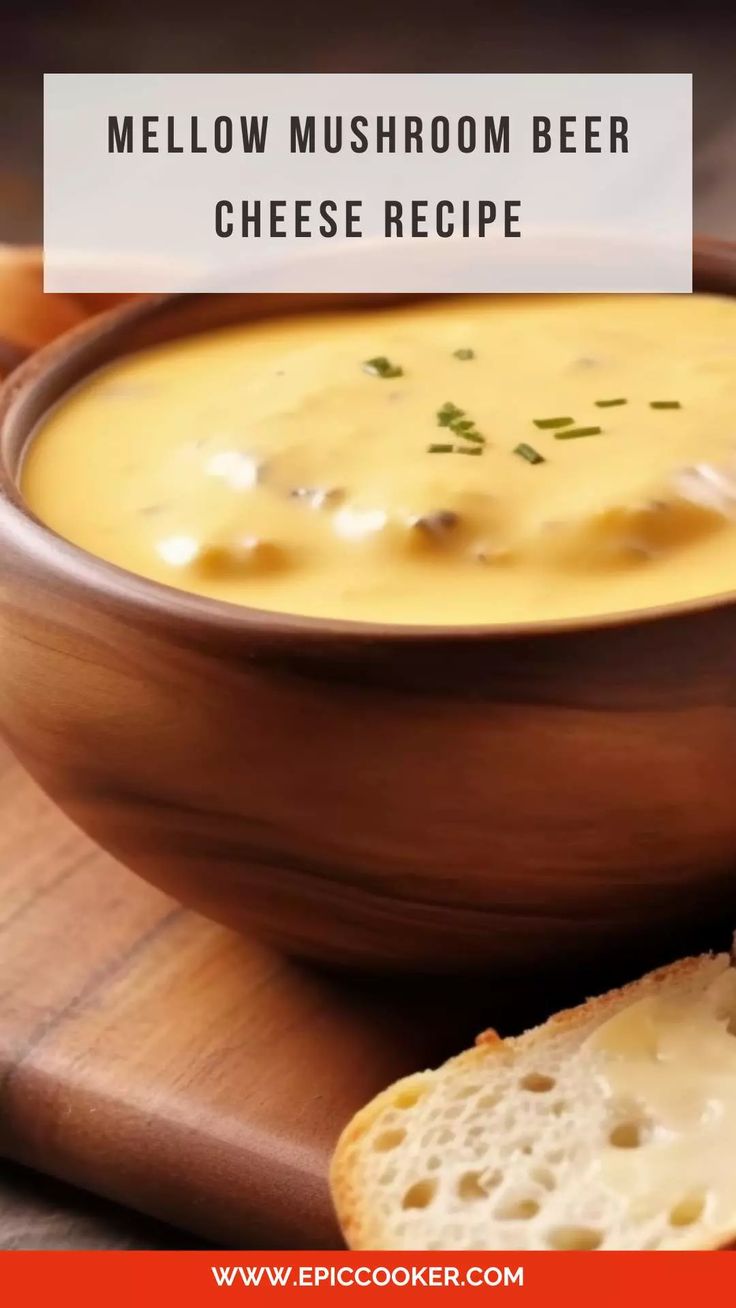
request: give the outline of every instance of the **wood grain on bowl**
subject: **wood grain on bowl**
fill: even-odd
[[[27,358],[31,351],[25,347],[0,335],[0,378],[6,377]]]
[[[126,308],[48,348],[18,371],[3,400],[0,545],[5,563],[0,610],[0,721],[6,736],[36,778],[76,822],[130,867],[185,902],[296,954],[344,966],[449,970],[553,962],[615,950],[620,939],[651,944],[732,913],[736,899],[736,602],[698,603],[616,620],[496,629],[414,629],[291,618],[191,597],[122,572],[61,541],[31,517],[15,489],[19,456],[36,420],[71,384],[119,353],[221,322],[302,307],[303,299],[212,295],[162,300]],[[708,286],[733,291],[736,254],[709,246],[701,263]]]

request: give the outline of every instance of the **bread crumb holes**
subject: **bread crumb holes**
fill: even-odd
[[[417,1087],[406,1087],[397,1091],[393,1098],[393,1102],[396,1108],[407,1109],[416,1105],[425,1093],[424,1089]]]
[[[556,1180],[554,1175],[551,1170],[543,1167],[537,1167],[531,1173],[532,1179],[548,1191],[554,1190],[556,1186]]]
[[[478,1101],[477,1107],[482,1110],[490,1110],[497,1106],[500,1100],[501,1095],[497,1093],[485,1093]]]
[[[402,1209],[424,1209],[430,1205],[435,1195],[437,1187],[437,1180],[423,1179],[415,1183],[407,1189],[402,1199]]]
[[[647,1129],[644,1122],[634,1119],[627,1119],[616,1124],[610,1132],[609,1137],[609,1142],[613,1147],[623,1149],[631,1149],[641,1147],[645,1140],[647,1133]]]
[[[501,1220],[529,1220],[537,1215],[540,1210],[540,1203],[532,1197],[526,1197],[509,1200],[502,1204],[497,1211],[496,1217]]]
[[[487,1191],[480,1181],[480,1173],[477,1171],[467,1171],[460,1176],[457,1185],[457,1193],[459,1198],[463,1201],[471,1201],[487,1197]]]
[[[406,1134],[404,1129],[396,1128],[382,1131],[375,1139],[373,1143],[373,1148],[375,1152],[380,1153],[388,1152],[396,1148],[404,1141]]]
[[[520,1084],[522,1088],[534,1093],[547,1093],[555,1087],[556,1083],[555,1078],[543,1073],[533,1071],[528,1073],[521,1079]]]
[[[565,1251],[591,1251],[599,1248],[603,1239],[603,1233],[596,1228],[584,1226],[570,1225],[554,1228],[548,1235],[548,1244],[550,1248]]]
[[[674,1227],[685,1227],[695,1224],[702,1216],[705,1208],[706,1196],[700,1192],[696,1192],[685,1197],[672,1207],[669,1214],[669,1224]]]
[[[460,1087],[455,1094],[453,1098],[460,1099],[467,1099],[472,1097],[481,1091],[481,1086],[474,1083],[468,1083]]]

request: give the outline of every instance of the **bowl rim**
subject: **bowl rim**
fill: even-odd
[[[45,574],[97,596],[104,606],[132,615],[155,614],[182,631],[249,637],[257,634],[309,641],[339,638],[341,644],[495,642],[528,637],[545,637],[644,625],[725,608],[736,603],[736,588],[669,604],[599,614],[511,623],[414,624],[309,616],[264,609],[196,594],[150,579],[94,555],[64,538],[38,518],[26,503],[3,455],[0,459],[0,550],[6,540]],[[36,424],[25,424],[22,408],[43,381],[60,365],[74,360],[92,342],[118,338],[161,313],[194,300],[230,299],[225,293],[157,295],[112,308],[75,327],[28,357],[0,386],[0,441],[3,445],[17,434],[23,448]],[[697,235],[692,243],[695,280],[699,273],[709,293],[736,294],[736,241]],[[185,333],[174,331],[168,339],[177,340]],[[63,385],[55,403],[71,388]],[[81,376],[90,376],[95,369],[83,370]]]

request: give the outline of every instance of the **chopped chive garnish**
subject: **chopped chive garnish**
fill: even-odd
[[[682,404],[678,401],[672,400],[662,400],[658,401],[650,401],[650,407],[654,409],[680,409]]]
[[[624,398],[615,398],[611,399],[595,400],[595,406],[604,408],[625,405],[628,401]]]
[[[438,425],[442,427],[449,426],[454,422],[463,417],[465,411],[461,409],[452,402],[446,401],[437,412],[437,417]]]
[[[450,401],[446,401],[436,413],[437,422],[440,427],[446,427],[457,435],[470,442],[480,445],[485,444],[485,437],[476,429],[474,420],[465,417],[465,411]]]
[[[533,419],[534,425],[541,429],[555,429],[570,426],[575,420],[571,417],[552,417],[543,419]]]
[[[602,430],[601,426],[590,426],[588,427],[569,428],[555,433],[555,439],[562,440],[573,439],[601,434]]]
[[[526,442],[522,442],[514,448],[513,452],[531,464],[540,464],[546,461],[544,456],[532,446]]]
[[[475,356],[475,352],[469,348],[461,348],[454,351],[454,357],[461,361],[472,360]]]
[[[399,366],[392,364],[388,358],[384,356],[378,356],[364,362],[362,366],[364,371],[373,376],[379,377],[383,379],[395,378],[403,375],[403,369]]]
[[[455,446],[455,452],[460,454],[477,456],[483,454],[483,448],[479,445],[470,447],[464,446]]]
[[[427,447],[427,451],[431,453],[448,453],[453,451],[453,445],[449,443],[432,443]]]

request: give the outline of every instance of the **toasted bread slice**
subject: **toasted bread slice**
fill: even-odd
[[[736,1236],[736,971],[725,954],[686,959],[555,1017],[518,1038],[504,1040],[490,1030],[473,1047],[439,1068],[402,1079],[362,1109],[342,1133],[333,1161],[330,1180],[337,1213],[348,1244],[355,1249],[431,1250],[644,1249],[712,1249],[730,1244]]]

